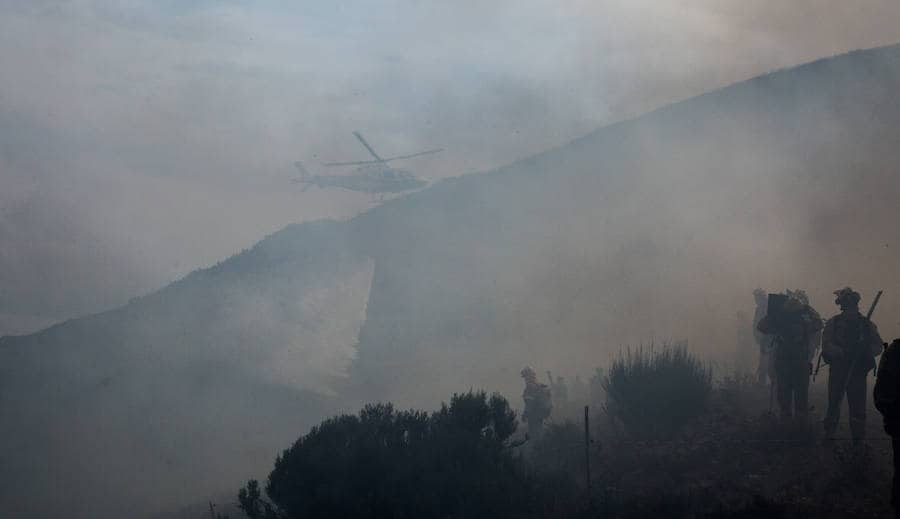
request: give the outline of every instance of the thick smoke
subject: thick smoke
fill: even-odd
[[[333,3],[134,2],[8,2],[0,6],[0,67],[0,121],[0,335],[30,332],[71,317],[115,307],[238,251],[290,222],[329,217],[350,221],[306,233],[290,228],[258,248],[114,312],[59,327],[2,352],[8,365],[0,405],[20,422],[0,424],[0,438],[14,438],[7,492],[23,510],[35,503],[83,517],[159,510],[229,492],[247,476],[262,477],[277,452],[325,414],[375,398],[426,407],[468,386],[519,394],[522,364],[584,378],[622,347],[683,338],[722,368],[732,361],[737,309],[751,310],[753,288],[804,288],[823,315],[832,313],[831,290],[850,283],[868,298],[877,288],[887,291],[876,318],[886,338],[899,334],[900,280],[892,254],[900,245],[896,227],[898,82],[897,51],[849,58],[742,85],[592,133],[597,128],[769,71],[849,50],[900,41],[900,8],[894,3],[730,2],[460,2],[439,6],[406,1]],[[318,173],[322,161],[366,158],[349,132],[360,129],[386,155],[442,146],[446,152],[407,164],[429,181],[482,171],[352,217],[376,204],[367,195],[293,187],[291,164],[300,158]],[[327,242],[343,232],[348,243]]]
[[[365,157],[349,133],[362,129],[381,150],[398,153],[443,145],[445,154],[408,164],[427,179],[487,169],[565,142],[604,124],[761,73],[819,57],[899,40],[898,7],[892,2],[870,0],[862,3],[766,2],[752,6],[742,2],[497,2],[488,6],[465,2],[441,7],[400,0],[380,3],[377,9],[360,2],[287,4],[106,2],[81,1],[7,2],[2,6],[0,60],[7,71],[0,81],[4,109],[0,118],[3,243],[2,271],[11,273],[0,296],[1,334],[31,332],[46,323],[112,307],[229,255],[288,222],[318,217],[348,217],[371,205],[368,197],[338,192],[299,192],[288,184],[294,162]],[[46,228],[69,228],[60,238]],[[15,216],[22,211],[35,215],[26,221]],[[67,274],[48,277],[45,270]]]

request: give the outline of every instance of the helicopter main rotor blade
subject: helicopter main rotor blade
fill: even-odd
[[[362,161],[342,162],[338,162],[324,163],[321,165],[330,167],[335,166],[348,166],[359,165],[376,164],[380,164],[384,162],[383,160],[375,160],[371,161]]]
[[[443,149],[433,149],[413,154],[391,157],[383,159],[384,162],[411,158],[420,156],[424,155],[437,153],[443,151]]]
[[[377,161],[383,161],[383,159],[379,156],[358,131],[354,131],[353,134],[363,145]]]

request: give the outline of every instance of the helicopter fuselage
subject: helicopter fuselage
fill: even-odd
[[[358,167],[353,174],[345,175],[314,175],[306,180],[320,188],[335,187],[370,193],[398,193],[416,189],[426,186],[427,182],[416,178],[410,173],[404,170],[376,165]]]
[[[303,176],[298,181],[310,185],[315,185],[321,188],[336,187],[356,191],[371,193],[398,193],[413,190],[426,186],[428,182],[418,179],[408,171],[392,167],[387,164],[392,161],[412,158],[439,152],[443,149],[433,149],[410,154],[383,158],[377,153],[359,132],[352,133],[374,159],[372,160],[324,163],[325,166],[358,166],[351,175],[311,175],[300,162],[294,163]]]

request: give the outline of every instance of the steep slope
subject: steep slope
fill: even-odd
[[[397,377],[414,387],[435,387],[434,397],[454,388],[484,385],[518,392],[517,368],[526,362],[581,374],[623,345],[682,336],[723,363],[732,355],[736,309],[751,306],[751,290],[759,284],[770,289],[804,286],[825,314],[832,312],[831,291],[850,282],[868,294],[878,287],[891,291],[900,290],[900,276],[890,251],[900,245],[900,209],[895,201],[900,189],[900,103],[894,93],[900,85],[900,47],[895,46],[850,54],[775,73],[670,106],[640,118],[605,128],[568,145],[518,162],[490,174],[450,180],[416,196],[376,209],[357,222],[357,243],[376,236],[364,248],[375,257],[376,271],[367,319],[360,338],[359,377],[393,399],[409,395]],[[879,315],[893,315],[900,305],[885,298]],[[896,322],[882,323],[885,335],[900,333]]]
[[[0,412],[4,417],[0,438],[14,447],[0,465],[3,501],[32,512],[68,509],[77,517],[166,505],[157,496],[190,503],[250,475],[261,475],[273,456],[307,425],[338,406],[379,398],[428,407],[451,391],[481,386],[513,394],[519,390],[518,370],[524,363],[582,375],[622,345],[681,336],[719,361],[732,355],[735,309],[751,305],[751,288],[805,287],[824,314],[830,313],[830,291],[845,284],[900,294],[900,273],[891,251],[900,245],[897,166],[900,153],[900,46],[852,53],[754,79],[598,131],[572,143],[485,174],[449,179],[421,192],[389,202],[348,222],[320,222],[288,227],[248,251],[118,310],[62,324],[35,335],[0,340]],[[896,315],[900,305],[886,296],[878,315]],[[886,337],[900,333],[896,322],[880,323]]]
[[[117,310],[70,321],[27,337],[9,337],[2,339],[0,387],[0,436],[6,446],[0,466],[1,500],[12,517],[58,517],[61,509],[76,517],[122,516],[197,501],[263,470],[271,463],[277,445],[286,445],[325,411],[325,399],[352,359],[371,278],[371,262],[352,253],[343,223],[323,222],[290,226],[215,267],[195,272],[179,282]],[[343,320],[331,322],[321,319],[320,312],[342,315]]]

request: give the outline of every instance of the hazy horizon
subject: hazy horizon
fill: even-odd
[[[0,335],[28,333],[64,319],[111,308],[233,254],[289,223],[325,217],[348,218],[374,204],[370,196],[337,190],[301,189],[292,183],[294,160],[303,160],[319,173],[318,161],[364,159],[365,155],[350,133],[358,129],[385,155],[437,147],[446,148],[442,154],[412,160],[403,165],[428,180],[491,169],[567,142],[604,125],[773,70],[852,50],[900,41],[900,7],[891,2],[762,4],[751,8],[739,2],[512,2],[426,6],[400,0],[381,3],[376,10],[361,3],[213,2],[191,3],[138,1],[115,3],[87,1],[0,2],[0,65],[10,72],[0,78],[0,241]]]
[[[326,417],[376,400],[429,409],[466,388],[501,392],[521,411],[522,366],[586,380],[626,347],[685,340],[698,361],[715,366],[716,392],[723,376],[760,402],[742,410],[752,421],[771,395],[747,376],[759,347],[750,341],[753,289],[805,289],[823,318],[834,314],[832,290],[849,284],[861,292],[864,306],[879,288],[886,292],[874,319],[885,340],[900,335],[900,270],[892,252],[899,247],[900,141],[900,3],[886,0],[745,3],[737,0],[506,0],[483,2],[170,0],[0,0],[0,415],[0,443],[10,446],[0,462],[0,497],[12,512],[33,517],[107,517],[160,513],[233,495],[249,477],[264,478],[276,454]],[[358,130],[385,157],[441,147],[445,151],[397,163],[433,186],[380,205],[378,195],[292,184],[299,160],[314,174],[350,172],[322,164],[368,158],[353,132]],[[599,415],[604,397],[594,393],[590,408]],[[39,333],[47,325],[100,312]]]

